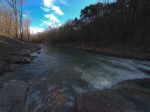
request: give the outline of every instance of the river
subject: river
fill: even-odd
[[[4,75],[0,80],[2,83],[11,80],[21,80],[25,81],[29,84],[30,88],[27,100],[26,107],[26,112],[40,112],[45,108],[45,103],[48,96],[47,94],[51,94],[52,91],[56,88],[61,90],[61,92],[65,98],[65,103],[62,105],[66,105],[72,109],[77,95],[85,93],[85,92],[99,89],[110,88],[114,85],[122,81],[130,79],[143,78],[149,77],[150,73],[142,71],[150,71],[150,61],[142,61],[118,58],[106,56],[91,52],[72,48],[58,47],[50,46],[46,45],[42,45],[42,50],[32,53],[32,56],[37,56],[30,64],[22,65],[15,65],[17,69],[13,72],[9,72]]]

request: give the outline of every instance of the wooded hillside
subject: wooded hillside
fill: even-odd
[[[106,3],[102,3],[92,4],[84,8],[81,12],[80,18],[76,18],[73,20],[69,20],[62,26],[58,28],[50,28],[43,32],[36,35],[34,35],[34,40],[39,42],[60,43],[79,42],[83,44],[90,43],[90,45],[94,47],[97,46],[105,46],[118,45],[116,46],[122,45],[143,47],[147,48],[150,44],[150,1],[148,0],[117,0],[116,2]]]

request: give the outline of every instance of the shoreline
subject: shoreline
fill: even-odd
[[[142,49],[135,48],[131,48],[130,50],[130,48],[122,47],[118,48],[118,47],[111,46],[105,47],[107,46],[98,46],[94,47],[87,45],[81,45],[80,43],[80,46],[78,42],[78,44],[74,43],[68,44],[62,43],[61,44],[51,44],[55,46],[56,45],[56,46],[69,47],[79,49],[88,51],[98,53],[102,55],[110,56],[120,58],[128,59],[139,60],[146,61],[150,61],[150,49],[147,51],[142,51]]]
[[[13,65],[18,64],[26,64],[31,62],[34,58],[34,57],[30,55],[32,53],[41,49],[41,48],[38,44],[30,43],[26,43],[22,41],[16,40],[9,38],[1,36],[0,37],[0,76],[3,75],[9,71],[11,72],[15,70],[15,66]]]

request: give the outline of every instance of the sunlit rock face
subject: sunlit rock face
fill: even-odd
[[[10,81],[6,83],[4,85],[3,84],[1,89],[0,87],[0,112],[24,112],[24,109],[27,96],[28,90],[28,86],[25,82],[21,81],[17,81],[14,80]]]

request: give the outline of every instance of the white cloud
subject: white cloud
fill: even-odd
[[[45,31],[44,30],[44,28],[34,27],[30,27],[30,30],[31,34],[35,34],[41,32]]]
[[[63,15],[64,14],[60,8],[61,7],[56,6],[52,6],[52,10],[56,11],[54,12],[60,15]]]
[[[28,15],[23,15],[24,18],[28,17],[26,16]]]
[[[43,6],[40,8],[46,12],[50,12],[51,10],[55,11],[53,12],[59,15],[63,15],[64,14],[62,10],[61,10],[59,6],[54,5],[56,0],[43,0]],[[64,0],[60,0],[62,1],[60,2],[64,4],[65,3]]]
[[[52,27],[50,28],[55,28],[61,26],[61,24],[54,21],[48,21],[44,20],[46,21],[42,20],[42,22],[41,26],[45,26],[44,25]]]
[[[42,10],[46,12],[49,12],[51,10],[49,8],[45,7],[41,7]]]
[[[56,16],[57,15],[61,16],[65,14],[64,13],[59,6],[56,5],[56,3],[59,4],[57,3],[62,4],[67,5],[67,4],[66,0],[56,0],[58,1],[54,0],[43,0],[41,8],[45,13],[44,16],[46,19],[44,20],[42,20],[42,22],[41,26],[43,26],[57,27],[61,26],[60,21]]]
[[[45,25],[50,26],[52,23],[52,21],[50,21],[42,20],[42,24],[39,26],[44,26]]]
[[[52,14],[50,14],[50,19],[53,21],[60,22],[60,20]]]
[[[54,1],[55,0],[43,0],[43,4],[44,6],[49,8],[53,5]]]
[[[44,15],[47,19],[48,17],[51,21],[60,22],[60,20],[55,16],[53,15],[55,14],[46,14]]]

